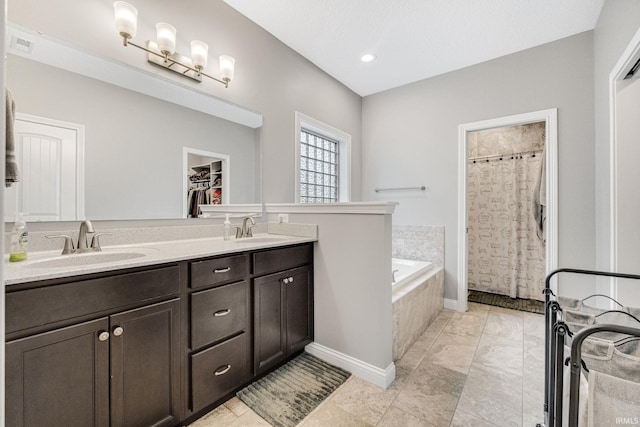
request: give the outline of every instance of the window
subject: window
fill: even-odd
[[[350,135],[296,112],[296,128],[298,139],[296,146],[296,200],[301,203],[332,203],[349,201],[349,191]]]
[[[339,187],[339,169],[338,165],[339,159],[339,141],[312,132],[302,127],[300,134],[300,165],[300,192],[299,203],[329,203],[338,201]]]

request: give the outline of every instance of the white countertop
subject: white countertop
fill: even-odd
[[[28,259],[20,262],[9,262],[6,255],[4,263],[4,279],[5,285],[10,285],[35,281],[73,276],[180,261],[241,252],[252,250],[278,247],[308,242],[315,242],[315,238],[268,234],[256,234],[254,238],[234,239],[227,241],[220,237],[147,243],[135,245],[105,246],[100,254],[112,254],[115,259],[118,253],[127,254],[136,254],[137,257],[123,260],[111,260],[108,255],[99,263],[83,264],[75,263],[83,257],[90,257],[96,253],[62,255],[60,250],[28,253]],[[61,259],[69,265],[52,267],[51,263]]]

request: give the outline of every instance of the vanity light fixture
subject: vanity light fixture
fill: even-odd
[[[219,56],[220,70],[220,79],[204,73],[208,59],[208,46],[205,42],[198,40],[191,41],[191,58],[184,56],[175,51],[176,41],[176,28],[169,24],[161,22],[156,24],[157,41],[146,41],[146,46],[139,45],[131,41],[137,31],[137,9],[129,3],[117,0],[114,4],[114,19],[116,30],[122,38],[124,47],[131,45],[148,53],[149,62],[200,82],[204,76],[223,84],[227,87],[234,76],[235,62],[233,57],[226,55]]]

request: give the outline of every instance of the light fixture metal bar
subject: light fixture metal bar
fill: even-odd
[[[202,81],[201,75],[216,81],[224,85],[228,88],[229,81],[216,78],[197,69],[176,58],[183,56],[175,52],[173,55],[165,57],[163,54],[149,47],[155,45],[155,43],[147,40],[147,47],[135,43],[123,36],[125,46],[130,45],[142,50],[150,54],[148,59],[150,63],[160,66],[169,70],[173,71],[200,82]],[[184,71],[173,68],[171,68],[174,64],[184,68]],[[152,59],[152,55],[161,59],[160,61],[155,60],[155,58]],[[194,74],[189,74],[190,72]]]
[[[219,79],[203,72],[200,72],[201,75],[217,81],[223,84],[228,88],[228,84],[229,82],[230,81],[226,80]]]
[[[152,64],[169,70],[199,82],[201,82],[202,78],[193,67],[188,64],[189,58],[186,58],[177,52],[171,55],[166,56],[162,53],[160,53],[155,42],[151,41],[146,41],[146,47],[144,50],[149,53],[148,58],[148,62]]]

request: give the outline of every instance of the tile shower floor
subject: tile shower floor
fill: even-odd
[[[444,310],[421,337],[396,365],[396,381],[387,389],[382,389],[353,376],[298,425],[304,427],[327,426],[396,426],[400,427],[421,426],[534,426],[543,419],[544,351],[544,316],[471,303],[467,313]],[[253,426],[270,426],[235,397],[191,425],[192,427]]]

